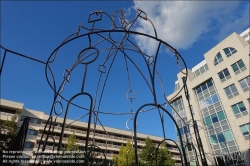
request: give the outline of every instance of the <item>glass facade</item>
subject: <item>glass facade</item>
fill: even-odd
[[[199,105],[203,120],[207,136],[212,150],[215,155],[227,154],[233,152],[239,151],[239,149],[236,141],[227,118],[226,112],[224,109],[222,104],[220,100],[220,97],[217,91],[212,79],[210,79],[196,87],[194,90],[195,92],[197,101]]]
[[[182,138],[182,140],[184,144],[184,146],[188,143],[186,142],[190,142],[191,140],[190,130],[186,116],[186,115],[185,111],[182,97],[180,97],[172,102],[171,105],[174,109],[173,114],[175,120],[176,120],[179,127]],[[196,161],[195,152],[190,146],[187,146],[185,150],[186,150],[187,159],[189,162]],[[180,138],[176,128],[177,137],[179,142],[180,142]],[[181,118],[174,112],[176,111],[181,117]]]
[[[205,123],[203,123],[207,126],[213,123],[216,123],[225,119],[226,118],[225,113],[224,111],[220,111],[220,112],[215,113],[210,116],[205,117],[204,120]]]

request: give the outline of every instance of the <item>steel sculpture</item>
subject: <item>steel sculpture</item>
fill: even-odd
[[[45,73],[46,79],[50,87],[53,91],[53,102],[49,114],[49,118],[44,126],[37,150],[45,151],[50,137],[53,141],[53,150],[63,151],[62,141],[64,134],[65,128],[69,127],[76,121],[78,121],[84,117],[88,116],[86,137],[84,150],[90,154],[94,147],[100,149],[95,143],[95,136],[96,124],[99,123],[102,127],[107,136],[107,141],[110,136],[101,122],[98,114],[130,115],[130,117],[126,122],[126,127],[131,133],[131,139],[134,143],[135,157],[136,164],[139,165],[138,157],[137,136],[137,119],[140,113],[156,110],[159,115],[159,119],[161,123],[164,140],[168,140],[165,135],[164,118],[165,115],[169,116],[173,121],[180,136],[180,147],[182,150],[182,165],[188,165],[185,149],[187,145],[183,143],[179,128],[173,116],[167,111],[166,106],[170,104],[183,89],[190,108],[189,98],[185,79],[183,81],[184,84],[172,99],[168,100],[167,99],[162,79],[157,68],[159,53],[162,48],[166,49],[174,55],[178,66],[184,77],[187,78],[187,67],[184,60],[177,50],[169,44],[158,38],[156,30],[152,22],[144,11],[138,9],[136,17],[130,21],[126,20],[125,14],[122,10],[116,11],[112,16],[102,11],[96,11],[90,14],[88,18],[88,23],[92,24],[90,29],[80,24],[76,32],[68,36],[50,55],[46,62],[36,59],[26,55],[15,52],[1,46],[4,51],[4,54],[0,69],[0,76],[1,76],[8,53],[11,53],[45,65]],[[128,90],[126,94],[126,98],[130,104],[130,111],[121,113],[110,112],[102,111],[100,108],[103,102],[104,92],[108,83],[109,77],[118,54],[120,54],[124,60],[126,74],[128,85]],[[136,91],[132,88],[131,77],[131,65],[137,73],[138,72],[152,96],[153,100],[148,103],[143,103],[136,112],[134,110],[133,101],[136,97]],[[57,81],[58,78],[53,70],[53,65],[58,62],[62,53],[64,53],[63,49],[72,43],[83,40],[83,46],[73,53],[65,51],[70,55],[78,51],[77,56],[65,56],[73,59],[70,66],[68,62],[64,64],[68,67],[64,69],[62,81]],[[141,36],[153,40],[158,43],[157,49],[154,55],[148,55],[134,40],[135,36]],[[193,125],[195,133],[198,150],[200,154],[200,158],[202,165],[206,166],[207,164],[198,129],[192,115]],[[82,72],[77,80],[82,82],[78,87],[74,87],[75,92],[67,97],[64,92],[71,83],[75,73],[80,67]],[[152,27],[154,35],[151,35],[136,31],[133,27],[137,23],[139,19],[142,19]],[[83,115],[70,123],[66,123],[70,106],[73,106],[83,110]],[[93,65],[99,74],[94,91],[88,89],[87,84],[90,76],[89,72],[93,69]],[[55,146],[54,131],[55,125],[59,116],[64,118],[57,148]],[[157,98],[156,83],[156,79],[160,84],[165,101],[161,103]],[[142,59],[140,63],[146,68],[144,72],[132,57],[137,56]],[[80,97],[84,97],[83,103],[87,103],[85,107],[73,102]],[[111,26],[111,28],[99,28],[98,24],[106,19],[105,25]],[[90,138],[90,127],[93,118],[94,120],[93,138]],[[129,121],[133,121],[133,128],[128,127]],[[106,160],[106,152],[101,152]],[[176,112],[183,122],[185,123],[181,116]],[[192,145],[196,152],[195,147],[192,143],[187,143]],[[121,35],[120,39],[115,37]],[[60,61],[61,65],[65,61]],[[60,110],[56,109],[60,106]],[[196,153],[197,160],[199,159]],[[148,109],[145,107],[151,107]]]

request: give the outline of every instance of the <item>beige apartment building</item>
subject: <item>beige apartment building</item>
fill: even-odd
[[[190,109],[186,99],[184,90],[174,99],[171,101],[172,111],[174,117],[180,127],[183,140],[186,143],[186,137],[196,145],[197,145],[193,131],[191,113],[192,113],[198,125],[201,139],[203,144],[208,164],[211,165],[220,165],[220,159],[225,161],[227,157],[233,159],[231,162],[224,163],[224,165],[249,165],[250,133],[249,107],[250,101],[249,91],[250,87],[250,78],[249,73],[250,69],[249,58],[250,42],[249,38],[250,34],[250,30],[249,28],[240,34],[233,33],[223,40],[210,50],[204,54],[204,60],[191,69],[188,69],[187,83],[190,99],[191,108]],[[167,97],[169,100],[175,96],[183,86],[182,77],[185,75],[180,72],[177,75],[174,92]],[[191,165],[196,165],[196,160],[194,150],[190,147],[188,147],[187,152],[188,159]],[[241,154],[241,159],[246,161],[243,164],[238,156],[238,162],[235,154]],[[179,116],[175,113],[178,112]],[[180,139],[177,134],[178,140]]]
[[[21,127],[24,117],[30,117],[29,129],[27,134],[25,146],[24,151],[27,152],[29,151],[31,153],[26,153],[27,155],[32,156],[33,152],[37,151],[38,144],[40,140],[43,129],[46,122],[49,117],[46,113],[39,111],[24,108],[24,104],[22,103],[0,99],[0,120],[10,120],[13,115],[18,115],[17,126]],[[127,141],[131,139],[132,131],[128,131],[109,127],[104,126],[105,129],[109,136],[103,130],[102,126],[98,125],[96,126],[95,141],[95,145],[99,146],[105,152],[107,159],[112,159],[113,155],[118,154],[121,144],[126,145]],[[73,120],[68,119],[66,124],[73,122],[70,127],[66,128],[64,133],[63,144],[67,143],[68,136],[74,133],[79,140],[79,145],[84,147],[85,142],[87,127],[87,123],[78,121],[74,122]],[[172,158],[176,161],[176,165],[180,165],[181,159],[180,154],[178,148],[174,143],[170,141],[166,141],[167,148],[171,152]],[[160,143],[163,139],[163,138],[155,136],[139,133],[137,134],[138,142],[138,149],[145,145],[145,139],[150,136],[154,143]],[[57,146],[59,141],[59,137],[61,132],[61,126],[63,122],[63,118],[58,118],[54,130],[55,150],[57,150]],[[49,138],[45,150],[52,150],[54,142],[52,138]],[[93,138],[93,132],[90,132],[90,138]],[[91,131],[94,127],[92,123]],[[48,131],[48,128],[45,129]]]

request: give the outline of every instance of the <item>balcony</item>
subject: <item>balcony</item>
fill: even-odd
[[[123,143],[121,144],[126,144],[129,139],[130,141],[130,138],[124,137],[126,138],[122,137],[114,136],[113,135],[107,136],[106,134],[96,133],[95,134],[95,138],[99,139],[104,140],[108,139],[109,141]],[[82,130],[71,129],[69,128],[65,128],[65,134],[72,134],[72,132],[75,132],[75,135],[78,136],[84,136],[85,138],[86,134],[86,131]],[[54,129],[55,133],[60,133],[62,129],[63,128],[59,126],[55,126]],[[137,142],[139,146],[143,146],[145,143],[145,141],[142,141],[138,140]],[[45,123],[44,125],[43,123],[40,129],[41,131],[45,127]],[[90,136],[93,136],[93,134],[94,133],[90,132]],[[48,130],[48,127],[45,129]]]
[[[178,152],[179,154],[179,149],[178,148],[168,147],[167,148],[171,153],[171,151]]]
[[[16,115],[15,114],[3,112],[0,112],[0,119],[3,120],[11,120],[12,116]]]

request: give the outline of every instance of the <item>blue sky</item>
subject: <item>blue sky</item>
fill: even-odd
[[[249,26],[249,3],[244,1],[217,2],[175,1],[159,1],[155,2],[145,1],[106,1],[95,1],[91,2],[85,1],[81,2],[77,1],[71,2],[66,1],[58,2],[37,2],[25,1],[21,2],[13,1],[1,1],[1,45],[9,49],[41,60],[46,61],[55,48],[68,36],[76,31],[80,23],[87,28],[92,26],[87,22],[89,14],[94,11],[104,11],[110,14],[119,9],[125,10],[127,20],[132,20],[135,16],[135,9],[139,8],[147,13],[147,16],[154,24],[158,33],[158,37],[171,45],[178,50],[185,60],[190,69],[204,59],[203,55],[227,36],[234,32],[241,33]],[[9,53],[6,59],[1,78],[1,98],[24,103],[26,108],[48,112],[50,112],[51,106],[53,99],[53,92],[46,81],[45,74],[45,66],[41,64],[25,59]],[[130,102],[126,98],[126,94],[129,89],[124,57],[118,55],[114,62],[107,84],[99,110],[105,112],[112,112],[119,113],[135,111],[142,105],[154,101],[145,83],[131,63],[128,63],[131,80],[131,89],[135,91],[136,97],[133,101],[132,107],[130,107]],[[80,51],[87,47],[87,40],[83,38],[68,44],[60,50],[54,64],[50,64],[55,75],[57,84],[61,84],[63,71],[71,67]],[[173,92],[176,79],[176,75],[179,71],[173,55],[169,54],[164,48],[161,48],[159,56],[161,58],[157,66],[164,83],[167,96]],[[155,135],[162,136],[162,132],[158,114],[156,110],[149,112],[140,114],[138,121],[138,131],[144,133]],[[82,76],[84,70],[83,65],[71,72],[71,79],[65,88],[63,94],[68,99],[76,93],[80,91]],[[100,114],[99,118],[104,125],[117,128],[126,129],[125,123],[130,117],[130,115],[106,115]],[[157,42],[141,36],[130,35],[130,39],[134,42],[146,53],[150,55],[154,55],[157,47]],[[85,90],[94,96],[97,80],[100,74],[95,67],[88,69]],[[140,18],[132,28],[132,30],[149,34],[153,33],[153,27],[146,21]],[[176,139],[175,129],[173,123],[166,115],[165,117],[166,137]],[[69,113],[69,118],[75,119],[86,113],[72,106]],[[129,52],[129,54],[145,73],[145,68],[142,61],[136,53]],[[157,81],[157,98],[160,103],[165,102],[158,82]],[[111,23],[106,19],[96,25],[105,28],[111,28]],[[84,97],[74,101],[87,108],[88,103]],[[94,64],[98,66],[105,59],[103,55]],[[110,43],[105,43],[99,47],[110,48]],[[101,39],[93,36],[93,43]],[[116,38],[122,38],[117,34],[110,34]],[[1,50],[1,60],[3,56],[3,50]],[[83,117],[82,122],[88,119]],[[97,103],[95,109],[99,108]],[[64,110],[66,106],[64,102]],[[132,126],[131,122],[128,126]]]

